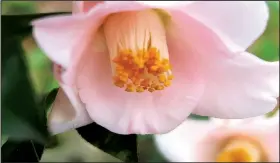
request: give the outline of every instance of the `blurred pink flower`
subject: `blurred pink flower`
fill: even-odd
[[[207,121],[187,120],[176,129],[166,134],[160,135],[156,135],[155,138],[156,145],[165,158],[172,162],[279,162],[279,114],[272,118],[259,117],[241,120],[231,120],[211,119]]]
[[[264,31],[268,18],[268,9],[265,2],[228,2],[152,1],[78,1],[73,3],[73,15],[53,16],[37,20],[33,22],[34,29],[33,34],[38,44],[56,65],[55,72],[62,88],[72,103],[71,107],[66,103],[61,102],[59,98],[66,100],[62,92],[58,98],[50,116],[50,129],[55,133],[62,132],[70,128],[84,125],[93,121],[114,132],[121,134],[139,133],[137,134],[164,133],[173,129],[185,120],[191,112],[203,115],[225,118],[242,118],[261,115],[272,110],[276,104],[276,98],[279,94],[279,68],[278,62],[266,62],[245,51]],[[194,110],[198,105],[200,109]]]

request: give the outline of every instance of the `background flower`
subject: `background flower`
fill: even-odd
[[[263,160],[270,162],[275,162],[279,161],[279,113],[272,118],[267,118],[264,116],[254,118],[239,120],[232,120],[210,119],[210,121],[206,121],[186,120],[184,123],[174,130],[167,134],[159,135],[155,135],[155,141],[157,146],[162,153],[169,161],[176,162],[215,162],[222,149],[223,144],[229,139],[233,137],[239,137],[239,136],[256,141],[260,145],[260,149],[264,154]],[[242,142],[240,146],[246,146]]]

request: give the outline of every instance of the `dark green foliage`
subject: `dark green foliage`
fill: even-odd
[[[39,162],[41,157],[42,157],[44,146],[33,141],[21,141],[19,142],[15,141],[9,140],[2,146],[1,150],[2,160],[4,162]]]
[[[121,135],[113,133],[106,129],[100,126],[95,123],[94,123],[78,128],[77,129],[78,133],[87,141],[105,152],[110,154],[118,158],[123,161],[128,162],[138,162],[137,149],[137,135],[134,134],[130,135]]]

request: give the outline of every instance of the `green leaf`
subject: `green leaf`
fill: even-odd
[[[123,161],[128,162],[138,162],[137,149],[137,135],[133,134],[129,135],[121,135],[114,133],[113,133],[106,129],[100,126],[95,123],[93,123],[86,126],[81,127],[76,129],[81,136],[88,142],[92,144],[105,152],[110,154],[115,157],[118,158]]]
[[[168,162],[160,152],[156,146],[154,136],[152,135],[138,135],[138,146],[139,162]]]
[[[27,2],[29,1],[21,2],[23,1],[2,1],[2,13],[7,14],[11,14],[9,15],[17,13],[18,14],[26,14],[31,12],[35,12],[36,10],[36,4],[31,1]]]
[[[279,110],[279,106],[277,106],[274,110],[270,112],[265,115],[267,118],[271,118],[275,116]]]
[[[35,142],[31,141],[32,140],[19,142],[15,141],[9,140],[1,147],[2,161],[5,162],[39,162],[43,153],[44,149],[44,146]]]
[[[2,101],[2,133],[9,136],[9,138],[20,139],[34,139],[41,142],[45,142],[49,136],[46,125],[46,121],[45,110],[39,108],[36,103],[34,93],[29,80],[26,66],[24,62],[23,56],[23,52],[20,43],[21,39],[16,37],[11,36],[10,38],[6,38],[2,39],[2,71],[1,75],[2,79],[1,85]]]
[[[32,50],[28,50],[25,56],[26,56],[28,64],[30,68],[30,73],[31,77],[34,87],[35,91],[40,95],[44,94],[59,86],[57,82],[54,77],[52,70],[53,65],[51,61],[47,56],[41,49],[37,47]]]
[[[265,32],[261,36],[254,44],[249,47],[248,51],[263,59],[267,61],[275,61],[279,60],[279,2],[273,1],[269,1],[271,2],[267,2],[269,9],[269,19]]]
[[[26,66],[22,48],[21,45],[22,40],[28,32],[29,26],[27,22],[23,16],[17,23],[13,18],[15,17],[11,16],[10,19],[5,15],[2,19],[2,57],[1,62],[2,66],[1,73],[2,80],[1,85],[2,89],[1,91],[2,101],[1,105],[2,109],[2,134],[9,136],[10,139],[19,140],[29,140],[31,139],[41,143],[45,143],[48,139],[49,135],[47,128],[47,123],[45,111],[43,108],[39,108],[35,94],[30,82],[29,77],[28,71]]]
[[[267,61],[275,61],[279,60],[279,45],[278,48],[275,44],[275,43],[268,39],[263,39],[265,40],[261,42],[261,43],[256,50],[258,52],[257,55],[261,58]]]
[[[7,141],[8,140],[8,136],[2,135],[1,136],[1,145],[2,147],[4,143],[5,144]]]
[[[19,15],[1,15],[2,53],[2,58],[1,62],[2,66],[1,73],[2,80],[1,84],[2,90],[1,89],[2,101],[1,105],[3,117],[2,122],[2,134],[8,135],[10,139],[19,140],[28,140],[32,139],[42,143],[46,142],[49,136],[47,125],[46,115],[44,106],[39,107],[38,104],[39,99],[35,99],[34,91],[31,85],[28,72],[23,54],[23,50],[21,44],[23,38],[31,34],[32,30],[31,21],[35,19],[53,15],[61,14],[63,13],[52,13],[48,14]]]
[[[195,114],[191,114],[188,118],[190,119],[201,120],[209,120],[209,117],[205,116],[200,116]]]

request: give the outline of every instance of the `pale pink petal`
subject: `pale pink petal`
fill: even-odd
[[[97,5],[98,4],[103,2],[105,1],[73,1],[72,4],[73,9],[72,10],[73,13],[78,13],[87,12]]]
[[[176,79],[173,88],[175,90],[164,94],[161,98],[150,96],[144,94],[138,95],[129,94],[120,90],[112,85],[110,78],[110,72],[108,58],[101,62],[101,59],[90,59],[86,57],[80,60],[84,70],[78,69],[80,73],[79,80],[80,95],[88,110],[92,118],[98,123],[115,132],[124,134],[127,133],[138,133],[165,132],[177,125],[183,120],[195,104],[196,99],[200,96],[201,86],[201,80],[199,74],[201,74],[200,66],[208,62],[209,55],[214,59],[218,58],[227,59],[235,55],[229,51],[223,42],[215,33],[205,26],[188,16],[183,12],[170,10],[170,13],[173,17],[175,26],[180,29],[175,30],[170,28],[170,32],[168,35],[169,48],[171,56],[171,64],[174,57],[175,65],[178,69],[174,68]],[[113,2],[107,2],[100,5],[89,12],[91,14],[95,13],[94,20],[92,17],[92,22],[99,22],[101,15],[105,15],[111,12],[119,12],[123,10],[137,10],[144,9],[143,3],[138,5],[133,2],[119,3]],[[105,53],[96,53],[88,51],[87,53],[98,55],[105,57]],[[179,32],[175,36],[182,36],[184,39],[178,39],[174,37],[174,31]],[[215,65],[222,60],[210,61]],[[167,120],[162,114],[166,116],[172,117],[172,120]],[[92,70],[104,70],[98,74]],[[107,11],[101,9],[103,5],[106,6]],[[169,108],[173,108],[172,113],[168,112]],[[176,75],[176,71],[180,72],[181,75]],[[104,69],[107,62],[107,70]],[[204,67],[206,71],[210,67]],[[99,88],[92,88],[96,85]],[[178,89],[175,85],[181,86]],[[179,94],[177,90],[182,90]],[[186,54],[179,56],[177,54]],[[200,45],[204,45],[203,49]],[[145,95],[142,99],[141,95]],[[188,101],[185,97],[189,97]],[[107,115],[105,118],[103,115]],[[153,121],[148,120],[153,119]]]
[[[200,1],[187,6],[184,11],[194,18],[200,21],[210,28],[214,30],[222,38],[227,37],[236,44],[240,46],[244,50],[248,48],[264,31],[268,20],[269,14],[268,6],[265,1],[208,1]]]
[[[68,73],[77,78],[79,92],[81,99],[86,105],[86,107],[92,119],[99,124],[114,132],[122,134],[137,133],[143,134],[152,133],[160,133],[169,131],[181,123],[188,116],[190,111],[196,106],[196,102],[200,96],[203,88],[203,83],[201,83],[201,76],[196,72],[191,71],[195,69],[199,72],[199,67],[195,64],[196,56],[192,54],[180,56],[183,53],[188,53],[186,48],[185,50],[174,48],[170,44],[171,62],[175,62],[173,66],[175,78],[171,87],[160,93],[147,93],[138,94],[128,93],[116,87],[112,83],[109,57],[108,53],[96,52],[94,43],[100,42],[93,37],[94,42],[88,44],[88,50],[81,55],[76,65],[75,73]],[[118,3],[111,1],[99,5],[89,12],[89,14],[96,13],[91,22],[100,22],[104,16],[113,12],[117,12],[133,10],[138,10],[147,8],[146,4],[138,2],[118,2]],[[105,11],[102,7],[107,9]]]
[[[63,77],[60,75],[62,75],[62,71],[59,66],[55,65],[54,68],[56,78],[59,79],[61,88],[60,88],[58,92],[55,100],[52,106],[51,111],[48,117],[48,125],[49,129],[52,134],[56,134],[72,129],[86,125],[92,122],[84,106],[75,92],[75,90],[64,84],[62,82]]]
[[[201,84],[200,77],[190,71],[196,69],[195,65],[191,57],[187,57],[191,60],[182,59],[179,55],[174,54],[170,56],[171,64],[173,60],[177,62],[173,67],[174,80],[171,86],[163,91],[150,93],[151,92],[138,93],[128,93],[112,84],[111,70],[109,60],[109,55],[101,53],[93,53],[89,50],[87,55],[91,55],[91,57],[87,57],[81,62],[84,64],[83,69],[79,70],[78,82],[79,94],[82,100],[86,105],[88,111],[91,117],[97,123],[116,133],[124,134],[137,133],[141,134],[156,133],[163,133],[172,129],[181,123],[189,114],[194,108],[202,92],[203,85]]]
[[[137,1],[140,3],[150,6],[152,8],[164,8],[171,9],[169,8],[173,9],[174,7],[174,9],[183,8],[193,3],[197,3],[194,1],[159,1],[161,2],[157,1]]]
[[[201,80],[201,71],[200,66],[210,57],[227,59],[234,54],[227,51],[225,45],[222,41],[213,31],[192,19],[184,13],[179,11],[173,12],[174,5],[167,6],[160,3],[146,3],[134,1],[120,2],[107,1],[94,7],[85,15],[82,14],[69,18],[69,26],[86,23],[78,27],[86,30],[79,30],[75,31],[73,27],[65,31],[73,31],[72,39],[69,32],[64,37],[68,39],[60,39],[55,31],[50,40],[45,32],[51,35],[53,31],[43,31],[47,29],[56,29],[48,27],[68,27],[63,23],[67,22],[68,18],[64,17],[43,20],[35,25],[35,37],[36,35],[36,27],[41,35],[37,34],[37,39],[42,48],[49,54],[50,58],[66,67],[71,63],[70,69],[66,69],[66,82],[72,81],[72,85],[77,81],[80,96],[82,101],[85,102],[91,117],[98,123],[112,131],[123,134],[132,133],[150,133],[167,132],[179,124],[189,113],[196,105],[197,101],[201,94],[203,87]],[[111,82],[109,61],[107,53],[97,52],[93,45],[99,40],[93,42],[88,41],[95,38],[95,34],[98,28],[106,16],[112,13],[124,11],[140,10],[148,7],[170,8],[170,12],[176,23],[181,25],[180,33],[176,34],[185,38],[183,42],[177,41],[180,48],[176,47],[176,38],[172,38],[170,33],[169,45],[171,53],[171,63],[175,61],[174,70],[175,79],[173,85],[169,90],[165,90],[162,95],[158,93],[148,94],[129,94],[113,86]],[[57,47],[63,47],[66,55],[74,61],[72,62],[60,56],[60,52],[55,55],[55,50],[60,49]],[[49,41],[54,42],[55,39],[60,40],[52,43],[48,46]],[[69,40],[71,45],[65,46]],[[77,34],[76,31],[83,32]],[[209,63],[219,63],[220,61]],[[81,47],[78,43],[82,43]],[[187,48],[183,49],[184,45]],[[209,56],[204,56],[209,53]],[[61,20],[60,22],[55,20]],[[50,26],[45,24],[51,24]],[[205,66],[204,68],[210,68]]]
[[[190,71],[197,68],[192,59],[186,62],[181,62],[178,55],[173,55],[172,60],[179,60],[174,67],[174,74],[178,76],[174,81],[173,87],[161,93],[154,93],[153,95],[146,93],[141,95],[137,94],[132,95],[117,88],[112,84],[109,63],[108,54],[104,53],[98,53],[93,45],[98,42],[95,38],[94,34],[106,16],[112,13],[124,11],[140,10],[149,7],[161,6],[160,3],[149,4],[138,2],[111,2],[107,1],[91,9],[86,15],[80,14],[70,17],[60,17],[42,20],[33,23],[35,26],[34,34],[39,44],[51,58],[58,63],[65,61],[60,55],[64,52],[53,53],[60,48],[64,49],[65,54],[74,61],[60,64],[66,67],[65,78],[65,83],[74,86],[75,82],[75,75],[79,81],[83,81],[77,83],[80,87],[80,94],[82,99],[86,104],[88,110],[92,118],[98,123],[115,132],[124,134],[131,133],[155,133],[166,132],[178,125],[186,118],[196,105],[198,99],[202,91],[202,86],[199,75]],[[73,30],[77,23],[80,28],[79,30]],[[90,38],[96,41],[89,42]],[[81,48],[77,45],[82,42]],[[67,30],[67,22],[70,30]],[[185,90],[177,93],[180,89]],[[69,63],[72,65],[67,69]],[[59,36],[58,33],[65,33]],[[61,27],[60,31],[56,28]],[[91,49],[87,51],[86,47]],[[84,83],[87,80],[91,82]],[[83,31],[84,33],[77,33]]]
[[[262,60],[251,54],[244,52],[245,53],[238,54],[231,58],[215,58],[216,60],[212,62],[209,58],[209,64],[204,66],[206,67],[205,77],[206,76],[207,83],[204,94],[198,107],[194,112],[195,114],[204,115],[221,118],[247,118],[262,115],[271,111],[275,108],[279,94],[279,62],[267,62]]]
[[[36,20],[32,22],[33,26],[33,35],[40,48],[44,51],[49,58],[57,64],[62,65],[65,69],[69,66],[74,49],[82,44],[85,36],[88,35],[88,32],[91,26],[85,17],[81,15],[76,15],[74,16],[70,15],[68,16],[53,16]]]
[[[165,158],[172,162],[195,162],[197,161],[197,157],[203,157],[197,149],[200,142],[207,137],[208,132],[209,132],[215,128],[216,126],[209,121],[187,120],[185,122],[172,131],[166,134],[158,135],[155,136],[155,141],[156,145]],[[207,149],[208,144],[203,144]]]
[[[91,8],[89,14],[83,14],[67,16],[53,16],[33,21],[32,23],[34,27],[33,30],[33,34],[35,39],[38,44],[50,58],[56,63],[61,65],[66,69],[70,63],[74,72],[80,59],[82,51],[84,51],[84,48],[90,38],[97,30],[106,16],[112,13],[124,11],[140,10],[149,7],[160,8],[173,9],[186,6],[193,3],[186,1],[181,2],[177,1],[166,3],[151,1],[152,2],[140,1],[117,1],[119,2],[111,1],[106,1],[95,7]],[[73,77],[75,73],[70,73],[69,78]],[[79,2],[78,6],[84,6],[84,4]],[[90,4],[87,6],[91,6],[91,2],[86,2]]]
[[[174,22],[168,28],[169,44],[178,47],[175,49],[183,49],[188,48],[190,54],[194,54],[199,58],[196,62],[200,69],[193,69],[193,72],[202,73],[205,79],[206,86],[203,97],[201,100],[200,104],[193,113],[205,116],[211,116],[221,118],[244,118],[262,115],[272,110],[276,104],[276,99],[279,95],[279,62],[267,62],[260,59],[251,54],[245,52],[241,53],[234,53],[222,43],[215,33],[195,20],[178,11],[176,12],[172,12]]]
[[[267,151],[269,162],[279,162],[279,122],[278,120],[278,124],[270,127],[269,130],[265,136],[263,137],[262,142],[262,143],[264,147]]]

